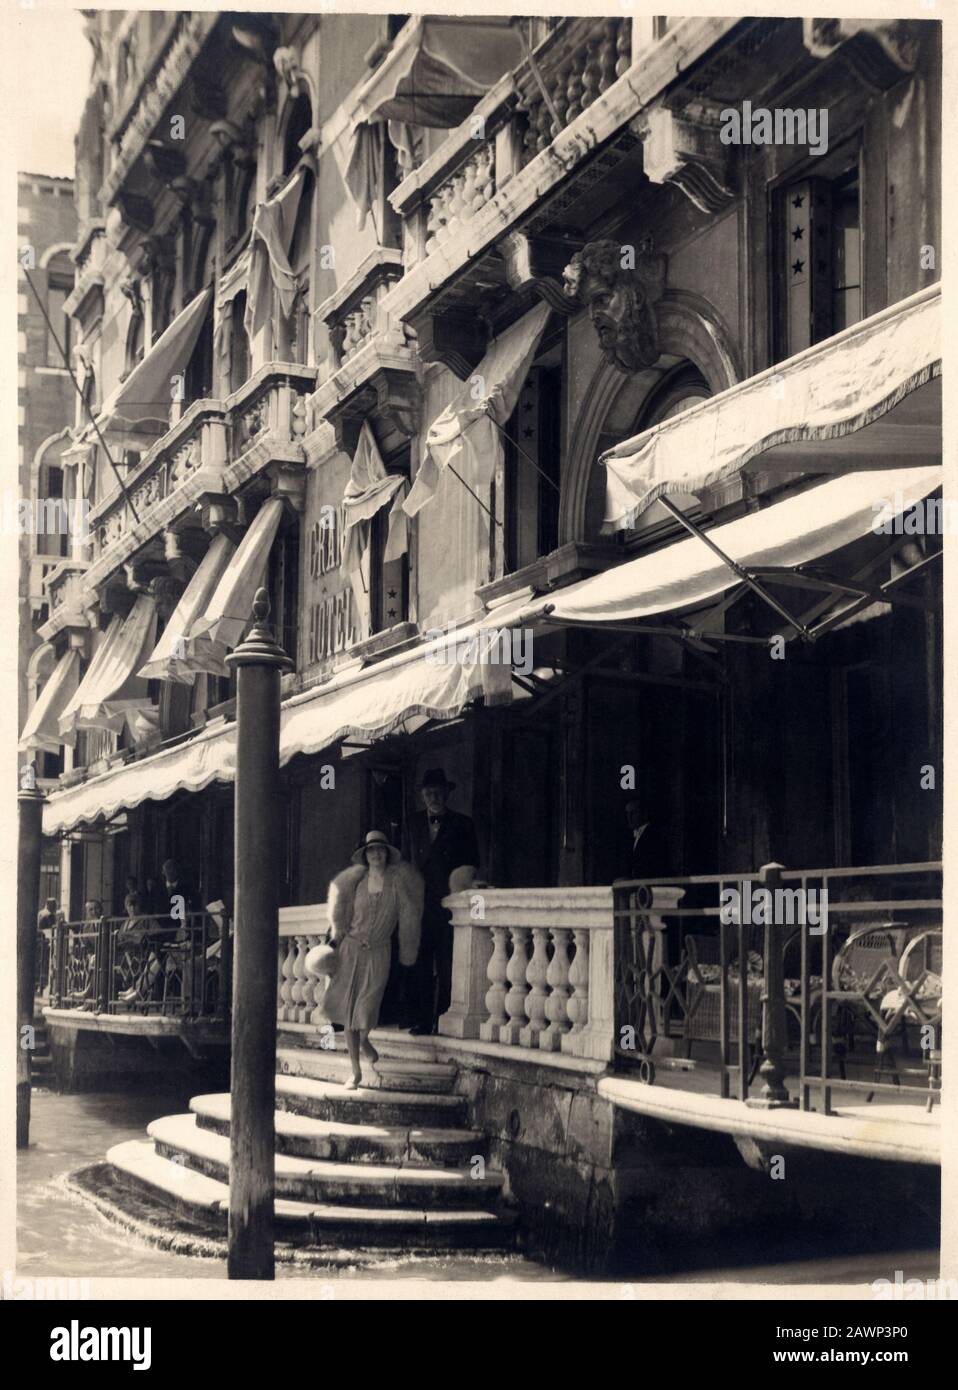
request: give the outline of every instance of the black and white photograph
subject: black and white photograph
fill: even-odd
[[[9,277],[16,282],[16,392],[9,392],[2,515],[7,557],[7,992],[3,1188],[16,1241],[2,1256],[2,1298],[57,1303],[51,1361],[109,1359],[95,1300],[289,1299],[768,1300],[769,1371],[782,1361],[908,1362],[903,1304],[958,1298],[942,1230],[942,1162],[954,1116],[943,1091],[946,722],[945,555],[958,520],[945,478],[942,399],[943,116],[956,91],[947,0],[662,14],[628,3],[362,11],[349,1],[283,10],[91,9],[9,0]],[[800,1299],[838,1299],[831,1317],[802,1333]],[[116,1354],[146,1370],[151,1355],[133,1335]]]

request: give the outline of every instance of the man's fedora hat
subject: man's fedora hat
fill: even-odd
[[[431,787],[442,788],[450,792],[455,790],[456,784],[448,780],[442,768],[432,768],[425,772],[420,785],[421,790]]]
[[[400,851],[389,842],[388,838],[382,831],[373,830],[368,832],[364,840],[351,857],[351,863],[358,864],[367,864],[366,851],[369,847],[380,846],[388,850],[389,857],[389,864],[396,864],[401,858]]]

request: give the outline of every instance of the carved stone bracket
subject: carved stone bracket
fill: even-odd
[[[659,102],[636,118],[634,129],[643,141],[643,169],[650,181],[657,184],[671,183],[678,187],[695,206],[706,212],[713,213],[729,205],[735,196],[729,180],[729,149],[720,142],[720,103],[697,102],[679,114]]]
[[[828,58],[840,50],[841,57],[866,85],[882,90],[889,89],[915,70],[918,53],[918,39],[916,27],[903,20],[863,20],[846,18],[808,18],[803,20],[803,43],[810,54],[819,59]]]
[[[380,447],[387,454],[401,447],[418,432],[420,424],[421,390],[412,371],[380,366],[358,389],[327,412],[327,418],[333,426],[338,446],[350,455],[355,452],[363,420],[370,419]]]
[[[645,249],[628,247],[610,239],[589,243],[575,255],[563,273],[567,294],[589,310],[604,357],[620,371],[630,374],[653,365],[660,356],[659,337],[655,307],[664,294],[667,266],[666,256]]]
[[[150,231],[154,221],[154,208],[149,198],[123,189],[116,196],[115,206],[120,218],[127,228],[134,228],[140,231]]]
[[[306,464],[280,461],[270,464],[266,470],[271,482],[271,497],[281,497],[294,512],[301,513],[305,507],[306,485]]]
[[[488,344],[488,333],[482,321],[474,311],[455,309],[436,310],[427,308],[409,316],[407,321],[416,334],[419,354],[422,362],[441,362],[463,381],[482,359]]]
[[[573,315],[580,307],[577,301],[566,293],[562,277],[572,255],[581,249],[581,243],[570,238],[528,234],[521,231],[513,231],[496,245],[505,263],[507,284],[516,292],[531,289],[555,310],[566,315]]]
[[[293,46],[284,46],[276,49],[273,55],[273,62],[279,78],[286,84],[290,97],[295,99],[303,92],[308,90],[305,83],[305,74],[301,66],[299,51]]]
[[[196,500],[196,510],[199,515],[202,528],[210,534],[225,534],[236,543],[241,539],[244,529],[239,519],[236,497],[224,493],[202,492]]]

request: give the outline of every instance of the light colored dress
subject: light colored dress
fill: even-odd
[[[354,893],[352,921],[347,932],[337,938],[336,947],[339,958],[338,970],[327,986],[322,1005],[323,1011],[332,1022],[341,1024],[347,1029],[367,1031],[377,1026],[380,1007],[390,972],[391,956],[390,941],[400,917],[400,899],[395,877],[386,873],[381,892],[371,895],[368,890],[368,875],[364,875]]]

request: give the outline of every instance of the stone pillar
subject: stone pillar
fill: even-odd
[[[439,1035],[461,1038],[479,1038],[481,1025],[487,1016],[485,997],[489,984],[487,970],[492,951],[492,936],[485,920],[471,920],[471,898],[483,890],[471,889],[447,901],[453,912],[453,927],[454,935],[452,981],[450,1007],[439,1019]]]
[[[279,944],[278,885],[283,820],[278,795],[278,765],[281,674],[293,664],[273,639],[268,625],[269,603],[265,589],[258,590],[253,605],[254,626],[246,640],[226,660],[237,669],[235,828],[235,931],[233,985],[228,1271],[229,1279],[272,1279],[274,1275],[274,1203],[275,1169],[274,1130],[276,1042],[276,999],[270,982],[275,978]]]
[[[37,945],[37,924],[41,849],[43,794],[35,790],[21,790],[18,795],[17,924],[16,1135],[17,1148],[25,1148],[29,1142],[31,1087],[31,1052],[24,1029],[32,1027]]]

